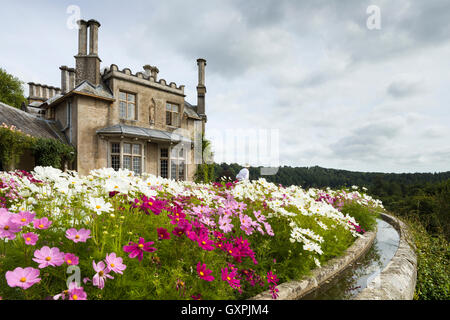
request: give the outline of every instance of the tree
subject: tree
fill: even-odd
[[[25,98],[22,86],[23,82],[16,77],[8,73],[4,69],[0,68],[0,102],[4,103],[17,108],[21,108],[22,103],[26,102],[26,98]]]

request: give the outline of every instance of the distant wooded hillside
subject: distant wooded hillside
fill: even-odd
[[[330,187],[334,189],[342,187],[350,187],[354,185],[367,188],[370,195],[383,201],[384,206],[390,211],[399,215],[416,216],[431,234],[443,233],[446,238],[450,240],[450,171],[438,173],[406,173],[402,174],[390,173],[376,173],[358,172],[318,167],[293,167],[285,166],[280,168],[275,176],[262,176],[268,181],[286,186],[293,185],[299,185],[307,189],[311,187],[320,188]],[[215,176],[218,181],[222,176],[234,178],[242,167],[237,164],[223,164],[215,164]],[[250,180],[255,180],[261,177],[260,168],[250,167]]]

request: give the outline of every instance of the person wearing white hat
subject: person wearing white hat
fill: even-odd
[[[249,172],[248,168],[251,166],[249,164],[245,164],[244,166],[237,175],[236,178],[239,181],[249,180]]]

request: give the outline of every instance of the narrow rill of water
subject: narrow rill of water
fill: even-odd
[[[347,300],[354,297],[368,285],[386,266],[396,253],[399,243],[399,235],[392,225],[378,218],[377,223],[377,233],[376,238],[370,250],[361,258],[339,276],[313,292],[303,297],[302,300]]]

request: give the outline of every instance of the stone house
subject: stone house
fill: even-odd
[[[27,111],[48,121],[54,122],[70,144],[76,148],[77,154],[76,161],[68,168],[76,170],[81,174],[87,174],[92,169],[105,167],[126,168],[140,174],[145,172],[177,180],[192,180],[199,162],[196,151],[201,150],[201,137],[204,132],[207,119],[205,112],[205,73],[206,59],[197,59],[198,70],[197,105],[192,105],[185,101],[184,86],[158,78],[159,69],[155,66],[145,65],[142,72],[133,73],[127,67],[121,70],[114,63],[100,71],[101,60],[98,53],[98,34],[100,23],[92,19],[88,21],[79,20],[78,43],[78,52],[75,56],[75,68],[61,66],[61,88],[53,87],[30,82]]]

